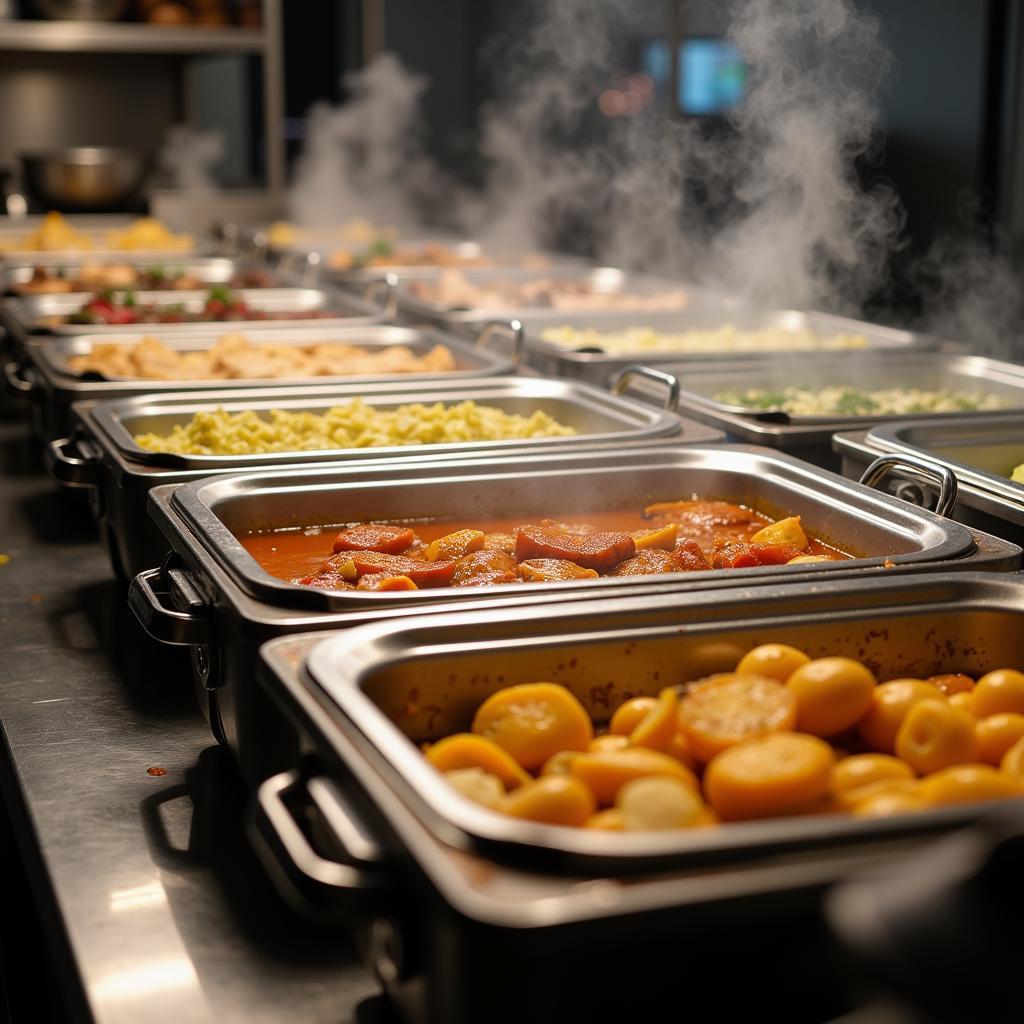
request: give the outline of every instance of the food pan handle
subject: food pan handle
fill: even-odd
[[[957,502],[958,486],[955,474],[947,467],[923,457],[899,453],[879,456],[866,468],[860,479],[860,483],[874,489],[890,471],[899,471],[914,478],[921,479],[938,490],[935,513],[943,517],[949,518]]]
[[[25,375],[27,370],[27,365],[16,361],[12,361],[5,364],[4,373],[8,386],[15,392],[26,395],[38,392],[38,385],[36,381]]]
[[[621,395],[625,393],[634,379],[639,377],[663,386],[666,390],[666,397],[664,405],[665,410],[669,412],[675,412],[678,406],[680,391],[679,381],[673,374],[644,365],[634,364],[623,369],[613,380],[611,389],[614,394]]]
[[[99,454],[89,445],[85,451],[78,445],[82,438],[76,435],[51,441],[44,451],[46,467],[51,477],[61,485],[71,488],[94,488],[98,486],[100,461]]]
[[[204,602],[179,569],[171,569],[166,561],[162,567],[143,571],[133,578],[129,586],[128,601],[130,607],[147,633],[158,641],[175,646],[207,645],[211,640],[211,627]],[[178,604],[184,604],[186,611],[179,610]]]
[[[263,263],[268,260],[269,246],[268,236],[263,231],[257,231],[245,239],[239,250],[238,260],[243,265],[251,265]]]
[[[370,282],[366,287],[363,294],[364,301],[375,304],[379,303],[381,307],[381,314],[387,320],[394,320],[397,315],[398,305],[398,277],[393,273],[387,273],[382,277]]]
[[[514,319],[508,322],[500,321],[491,321],[485,324],[478,336],[474,346],[479,349],[487,349],[492,339],[499,334],[503,334],[510,338],[512,347],[511,360],[516,367],[520,365],[524,340],[524,325],[518,320]]]
[[[380,869],[382,858],[380,848],[359,821],[350,804],[332,781],[318,776],[304,781],[296,770],[271,776],[258,787],[250,809],[249,832],[253,847],[282,898],[303,916],[324,919],[338,918],[352,912],[354,903],[378,896],[385,889],[385,875]],[[318,815],[318,823],[326,827],[345,861],[325,858],[314,848],[285,800],[291,792],[307,797]]]
[[[304,267],[301,276],[301,282],[303,287],[311,288],[316,286],[319,280],[321,261],[321,254],[316,251],[312,251],[306,254]]]

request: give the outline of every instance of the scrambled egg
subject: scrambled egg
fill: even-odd
[[[1024,463],[1014,468],[1011,478],[1012,481],[1024,484]]]
[[[194,248],[194,238],[187,234],[174,234],[160,220],[150,217],[136,219],[127,229],[109,231],[106,236],[106,247],[113,250],[145,250],[188,251]]]
[[[51,212],[46,214],[38,228],[15,241],[7,242],[0,242],[0,248],[14,252],[23,251],[27,252],[88,250],[93,248],[92,240],[89,235],[78,232],[59,212]]]
[[[55,252],[88,251],[98,248],[117,250],[149,250],[188,251],[194,247],[194,239],[187,234],[175,235],[158,219],[146,217],[135,220],[126,228],[107,232],[105,236],[99,237],[79,231],[57,211],[48,212],[37,229],[12,242],[0,242],[0,249],[13,252]]]
[[[465,401],[454,405],[409,403],[392,409],[378,409],[357,398],[343,405],[333,407],[323,414],[271,410],[267,419],[252,411],[231,414],[224,410],[196,413],[188,424],[175,426],[169,435],[143,434],[134,438],[141,447],[153,451],[189,455],[242,455],[296,451],[397,446],[567,436],[577,433],[538,409],[528,417],[504,413],[501,409]]]
[[[598,348],[611,355],[624,355],[655,352],[754,352],[758,351],[858,349],[868,347],[868,339],[862,334],[839,334],[829,337],[822,337],[808,330],[787,330],[772,328],[744,331],[730,324],[711,329],[698,329],[680,332],[661,332],[651,328],[631,327],[624,330],[607,332],[591,328],[581,329],[565,326],[546,328],[541,335],[544,341],[568,348]]]

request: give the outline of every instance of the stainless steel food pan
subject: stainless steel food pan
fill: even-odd
[[[583,265],[560,264],[547,269],[529,269],[509,267],[452,268],[474,285],[486,285],[504,281],[523,284],[540,280],[557,280],[585,284],[593,294],[650,296],[673,292],[683,292],[687,297],[686,310],[735,308],[739,303],[705,289],[666,278],[631,273],[612,267],[590,267]],[[534,306],[456,307],[429,301],[415,294],[418,285],[437,285],[446,271],[439,268],[427,268],[415,275],[398,276],[397,304],[400,314],[412,320],[448,325],[476,324],[484,318],[531,320],[535,316],[553,315],[552,307]],[[633,317],[646,316],[642,311],[635,311]],[[563,311],[572,317],[572,310]]]
[[[156,266],[171,275],[184,274],[196,278],[205,285],[229,284],[239,272],[255,268],[251,265],[244,265],[233,259],[222,257],[202,257],[178,254],[150,261],[128,258],[116,261],[120,265],[129,265],[143,272]],[[0,262],[0,293],[14,293],[31,280],[36,269],[41,266],[53,268],[53,263],[45,264],[35,259],[33,254],[25,254],[20,261]],[[114,262],[79,255],[62,261],[58,265],[70,279],[84,266],[94,267]],[[170,289],[159,293],[167,297],[166,301],[173,303],[176,292]]]
[[[603,384],[627,365],[639,362],[660,366],[667,364],[698,365],[714,361],[733,366],[732,373],[744,373],[752,361],[771,360],[780,368],[791,368],[806,358],[819,356],[817,352],[797,351],[785,356],[785,352],[681,353],[638,352],[614,355],[592,350],[576,350],[543,340],[542,333],[545,328],[565,326],[602,331],[619,331],[634,327],[646,327],[663,332],[680,332],[711,329],[730,324],[741,330],[772,328],[790,332],[809,330],[823,337],[849,333],[865,335],[869,351],[882,349],[889,353],[928,350],[938,345],[938,340],[927,336],[822,313],[791,310],[759,310],[739,305],[725,311],[710,304],[679,312],[576,314],[569,312],[532,313],[524,321],[527,333],[527,355],[529,363],[541,372]]]
[[[818,464],[839,466],[831,448],[831,437],[836,431],[865,429],[879,423],[896,422],[910,418],[890,415],[817,417],[794,417],[739,410],[715,399],[719,393],[745,387],[769,388],[805,385],[812,387],[844,385],[860,389],[918,388],[925,390],[943,389],[997,395],[1007,403],[1007,412],[942,414],[935,418],[954,424],[970,418],[997,421],[1024,407],[1024,367],[981,357],[950,353],[893,351],[884,353],[803,354],[787,359],[759,357],[740,364],[722,362],[699,365],[659,362],[658,367],[672,373],[680,381],[680,406],[688,415],[726,431],[731,438],[790,451]],[[640,396],[656,394],[640,380],[632,389]]]
[[[1011,570],[1020,567],[1020,548],[966,531],[909,505],[763,449],[691,448],[674,445],[543,455],[514,452],[484,460],[313,468],[221,478],[150,491],[150,511],[173,554],[170,564],[138,574],[129,591],[138,616],[157,639],[193,646],[199,696],[217,735],[232,744],[247,775],[258,775],[269,747],[258,741],[263,713],[251,687],[255,645],[273,636],[425,613],[432,608],[501,607],[516,615],[519,607],[552,601],[567,602],[602,593],[618,599],[633,592],[743,588],[766,580],[799,579],[812,591],[821,580],[837,576],[853,578],[981,567]],[[374,519],[443,518],[522,512],[524,518],[597,508],[635,508],[646,501],[693,493],[750,503],[778,514],[801,512],[810,531],[859,549],[864,559],[843,564],[780,567],[555,584],[433,590],[407,601],[395,594],[364,592],[331,593],[285,583],[263,572],[231,532]]]
[[[0,216],[0,265],[6,262],[19,263],[31,260],[39,264],[54,266],[70,259],[92,259],[112,257],[120,259],[142,259],[176,257],[182,256],[182,250],[105,250],[107,232],[114,230],[123,230],[131,226],[134,218],[119,214],[76,214],[66,218],[75,231],[90,237],[91,248],[87,250],[41,251],[31,251],[20,248],[4,248],[11,245],[18,246],[27,235],[38,230],[45,220],[42,215],[19,217]]]
[[[1016,414],[996,418],[966,416],[953,422],[926,419],[880,425],[867,432],[849,432],[836,435],[832,443],[842,458],[844,475],[857,475],[865,463],[886,453],[905,453],[926,457],[949,468],[957,477],[959,489],[954,515],[959,520],[1018,542],[1024,538],[1024,486],[1009,479],[1013,469],[1024,462],[1024,415]],[[934,502],[934,490],[917,478],[904,479],[897,484],[902,497],[927,507]]]
[[[467,466],[465,476],[452,476],[456,463],[412,481],[401,466],[396,473],[380,470],[372,487],[364,476],[350,481],[343,470],[329,469],[229,476],[182,486],[173,496],[174,509],[246,592],[274,604],[340,610],[473,599],[477,588],[434,588],[403,592],[330,592],[284,582],[261,569],[235,537],[257,530],[297,529],[343,523],[411,519],[434,520],[520,516],[526,521],[572,512],[609,511],[697,495],[753,506],[774,517],[800,514],[810,534],[858,556],[855,561],[822,563],[820,573],[963,558],[975,548],[970,532],[944,519],[913,512],[908,506],[784,456],[753,448],[653,448],[620,452],[614,449],[546,460],[494,459],[484,466]],[[631,591],[642,581],[635,577],[607,577],[550,584],[554,591],[584,590]],[[778,566],[731,571],[749,579],[798,572],[795,566]],[[723,570],[682,574],[691,583],[720,582]],[[503,587],[509,594],[533,592],[539,584],[521,583]]]
[[[147,514],[146,505],[148,490],[160,485],[190,482],[217,474],[300,465],[320,464],[338,461],[339,452],[294,452],[225,460],[219,465],[184,468],[155,464],[130,442],[135,422],[161,403],[147,397],[104,403],[76,403],[73,409],[77,424],[70,437],[54,440],[46,451],[48,464],[54,479],[69,487],[91,489],[93,506],[108,544],[116,574],[129,577],[159,563],[168,548],[162,534]],[[644,416],[635,432],[618,435],[632,447],[646,439],[648,443],[670,440],[674,443],[695,444],[715,443],[725,438],[721,432],[680,416],[664,421],[664,426],[677,429],[675,434],[661,434],[656,427],[660,418],[650,410],[642,410]],[[282,389],[275,393],[275,406],[290,399],[307,411],[322,411],[339,400],[337,391],[310,396],[307,389]],[[509,459],[508,450],[529,453],[528,441],[525,448],[511,447],[499,453],[467,445],[456,454],[460,460],[470,457]],[[441,460],[454,469],[450,453],[424,456],[413,449],[402,449],[402,467]],[[360,460],[359,465],[395,467],[394,453],[391,457]],[[577,441],[572,449],[604,446],[599,441],[584,443]]]
[[[92,297],[90,292],[15,297],[5,301],[4,314],[12,330],[21,336],[37,333],[65,336],[137,334],[141,330],[151,334],[182,334],[209,331],[211,325],[222,325],[225,330],[257,330],[269,320],[205,321],[181,323],[129,324],[121,325],[99,324],[49,323],[48,318],[70,316]],[[308,321],[324,330],[379,321],[385,313],[373,304],[343,291],[296,287],[260,289],[238,289],[233,292],[253,310],[267,312],[274,320],[287,321],[290,314],[327,310],[331,315]],[[200,291],[184,291],[173,293],[162,291],[136,291],[135,296],[138,304],[182,305],[188,313],[202,313],[207,293]]]
[[[438,269],[438,264],[423,263],[403,264],[397,263],[369,266],[338,267],[330,265],[332,254],[342,250],[351,250],[357,254],[368,247],[362,243],[354,243],[328,231],[314,232],[307,233],[293,245],[286,247],[269,246],[264,249],[270,258],[275,259],[282,269],[292,272],[310,265],[320,267],[324,281],[350,285],[364,285],[392,272],[402,278],[431,273]],[[493,251],[481,240],[456,236],[427,236],[392,239],[395,249],[417,249],[427,246],[439,245],[448,248],[461,263],[450,264],[461,269],[484,267],[529,267],[545,269],[561,265],[582,266],[585,261],[571,255],[538,251],[519,254]]]
[[[634,692],[656,693],[665,683],[727,664],[751,645],[769,639],[799,644],[815,654],[843,651],[868,660],[883,677],[955,670],[978,672],[1003,664],[1019,664],[1024,592],[1013,579],[974,574],[885,580],[876,585],[829,582],[811,594],[803,586],[763,587],[739,593],[591,602],[571,608],[537,608],[512,621],[492,613],[420,617],[391,628],[369,627],[316,642],[318,635],[282,638],[263,647],[259,678],[297,734],[289,770],[261,784],[252,805],[251,839],[279,890],[293,905],[340,925],[357,915],[372,922],[365,948],[403,1019],[451,1024],[478,1021],[609,1019],[665,1007],[680,990],[709,991],[707,1018],[720,1013],[722,988],[734,982],[733,956],[753,965],[728,1003],[734,1019],[754,1019],[783,1005],[805,1020],[836,1019],[835,992],[843,987],[841,963],[820,927],[822,894],[848,872],[890,856],[919,856],[929,838],[987,813],[982,805],[870,822],[825,815],[648,836],[564,830],[497,817],[444,792],[412,741],[460,723],[487,693],[504,683],[546,675],[573,688],[600,718],[609,710],[595,700],[594,680],[616,682]],[[614,948],[615,970],[649,977],[651,987],[625,994],[598,981]],[[525,963],[531,985],[502,986],[509,963]],[[800,966],[787,995],[795,955]]]
[[[319,394],[336,391],[338,385],[357,385],[388,382],[463,381],[469,378],[501,374],[514,370],[519,358],[521,336],[507,325],[486,325],[473,343],[431,328],[413,328],[374,324],[345,327],[321,327],[319,321],[299,327],[265,328],[259,331],[241,330],[255,341],[300,346],[320,342],[339,342],[371,349],[403,344],[421,355],[440,343],[450,347],[461,369],[446,374],[425,374],[261,379],[205,380],[157,380],[122,378],[110,379],[94,374],[78,374],[68,366],[71,357],[87,354],[100,343],[132,345],[146,336],[137,334],[29,340],[23,363],[7,367],[9,386],[36,402],[41,435],[48,440],[67,435],[70,429],[69,409],[72,402],[127,398],[139,395],[158,397],[174,394],[189,396],[211,391],[213,401],[232,399],[239,389],[269,388],[265,397],[284,395],[282,390],[307,385],[321,388]],[[205,331],[171,336],[163,340],[170,348],[181,352],[206,350],[226,332],[205,326]]]
[[[570,688],[599,723],[628,695],[655,694],[663,687],[731,669],[746,650],[765,642],[788,642],[815,657],[841,653],[865,662],[880,678],[923,677],[942,672],[965,672],[975,677],[995,668],[1021,666],[1020,630],[1024,624],[1024,591],[1013,577],[963,573],[914,579],[828,582],[813,590],[785,585],[696,595],[690,604],[683,588],[672,598],[639,595],[573,605],[524,609],[512,621],[494,610],[439,615],[340,632],[311,651],[304,664],[309,683],[335,713],[334,721],[366,754],[422,822],[445,842],[502,860],[574,870],[617,871],[719,864],[726,860],[764,857],[807,846],[853,844],[952,827],[979,815],[976,806],[882,820],[859,820],[840,815],[735,824],[686,832],[593,835],[588,831],[525,823],[487,810],[457,795],[425,761],[418,745],[467,728],[478,704],[503,686],[544,678]]]

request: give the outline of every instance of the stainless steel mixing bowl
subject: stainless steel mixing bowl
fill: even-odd
[[[115,211],[127,208],[138,193],[146,169],[146,160],[139,154],[127,149],[112,147],[77,147],[66,149],[20,155],[26,187],[38,202],[48,208],[81,212]]]

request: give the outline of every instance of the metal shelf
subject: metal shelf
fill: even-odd
[[[158,53],[187,55],[217,53],[265,53],[268,37],[263,29],[233,28],[171,27],[124,23],[101,23],[66,21],[0,21],[0,51],[58,52],[71,53]]]

